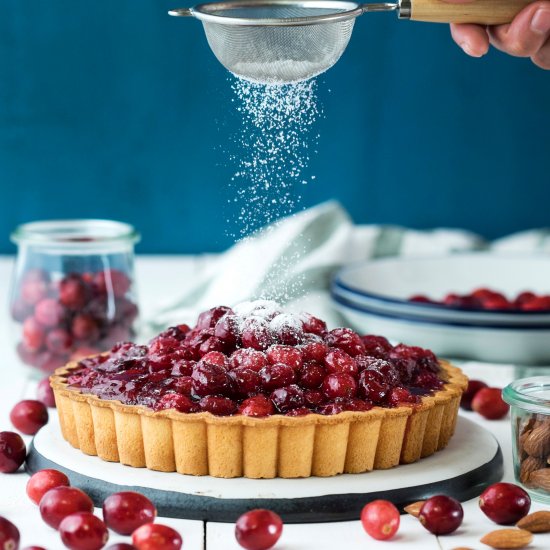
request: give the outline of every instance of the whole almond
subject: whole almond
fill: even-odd
[[[550,468],[544,468],[531,472],[529,479],[529,484],[532,486],[543,489],[550,492]]]
[[[532,430],[528,436],[524,439],[523,449],[531,456],[542,457],[540,458],[547,457],[550,453],[550,423],[543,423]]]
[[[480,539],[480,542],[496,549],[519,549],[529,545],[533,538],[533,534],[528,531],[520,529],[501,529],[490,532]]]
[[[411,504],[405,507],[404,510],[408,514],[417,518],[419,517],[420,510],[422,507],[425,501],[418,501],[416,502]]]
[[[525,484],[529,482],[530,477],[531,473],[537,470],[545,468],[546,462],[544,459],[536,457],[529,456],[521,462],[520,471],[520,481]]]
[[[520,520],[516,525],[518,528],[526,530],[532,533],[545,533],[550,532],[550,511],[539,511],[529,514]]]

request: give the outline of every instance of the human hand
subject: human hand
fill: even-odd
[[[529,57],[534,64],[544,69],[550,70],[550,0],[540,0],[530,4],[520,11],[510,24],[487,26],[471,24],[451,24],[451,33],[454,40],[467,54],[477,58],[486,54],[491,44],[498,49],[513,56],[524,57]],[[476,0],[448,0],[454,2],[467,2]]]

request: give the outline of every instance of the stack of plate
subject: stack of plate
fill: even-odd
[[[360,332],[382,334],[391,339],[429,348],[441,356],[530,365],[550,365],[550,311],[495,311],[453,308],[447,306],[408,301],[412,295],[424,295],[439,301],[448,293],[467,294],[480,287],[487,287],[501,292],[511,298],[528,289],[538,294],[550,294],[550,256],[514,256],[483,253],[469,253],[439,258],[392,258],[376,260],[343,268],[334,278],[331,291],[334,304],[352,326]]]

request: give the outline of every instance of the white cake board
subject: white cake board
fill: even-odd
[[[480,494],[486,487],[502,478],[502,454],[497,441],[490,432],[470,420],[459,417],[456,431],[447,448],[415,463],[388,470],[378,470],[363,474],[345,474],[327,478],[281,479],[254,480],[245,478],[221,479],[208,476],[195,476],[158,472],[106,462],[97,457],[88,456],[71,446],[63,439],[57,422],[51,422],[35,436],[27,461],[27,468],[30,473],[46,468],[54,468],[64,471],[69,477],[72,484],[85,490],[99,506],[110,493],[125,490],[135,490],[147,495],[155,502],[161,515],[175,517],[216,521],[233,521],[247,509],[262,507],[276,511],[288,522],[342,521],[358,518],[362,507],[368,501],[379,498],[389,499],[400,507],[435,494],[444,493],[465,501]]]

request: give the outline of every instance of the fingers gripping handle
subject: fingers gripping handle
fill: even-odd
[[[400,4],[399,17],[419,21],[449,23],[474,23],[486,25],[492,25],[508,23],[527,5],[533,0],[473,0],[459,3],[455,0],[403,0]]]

